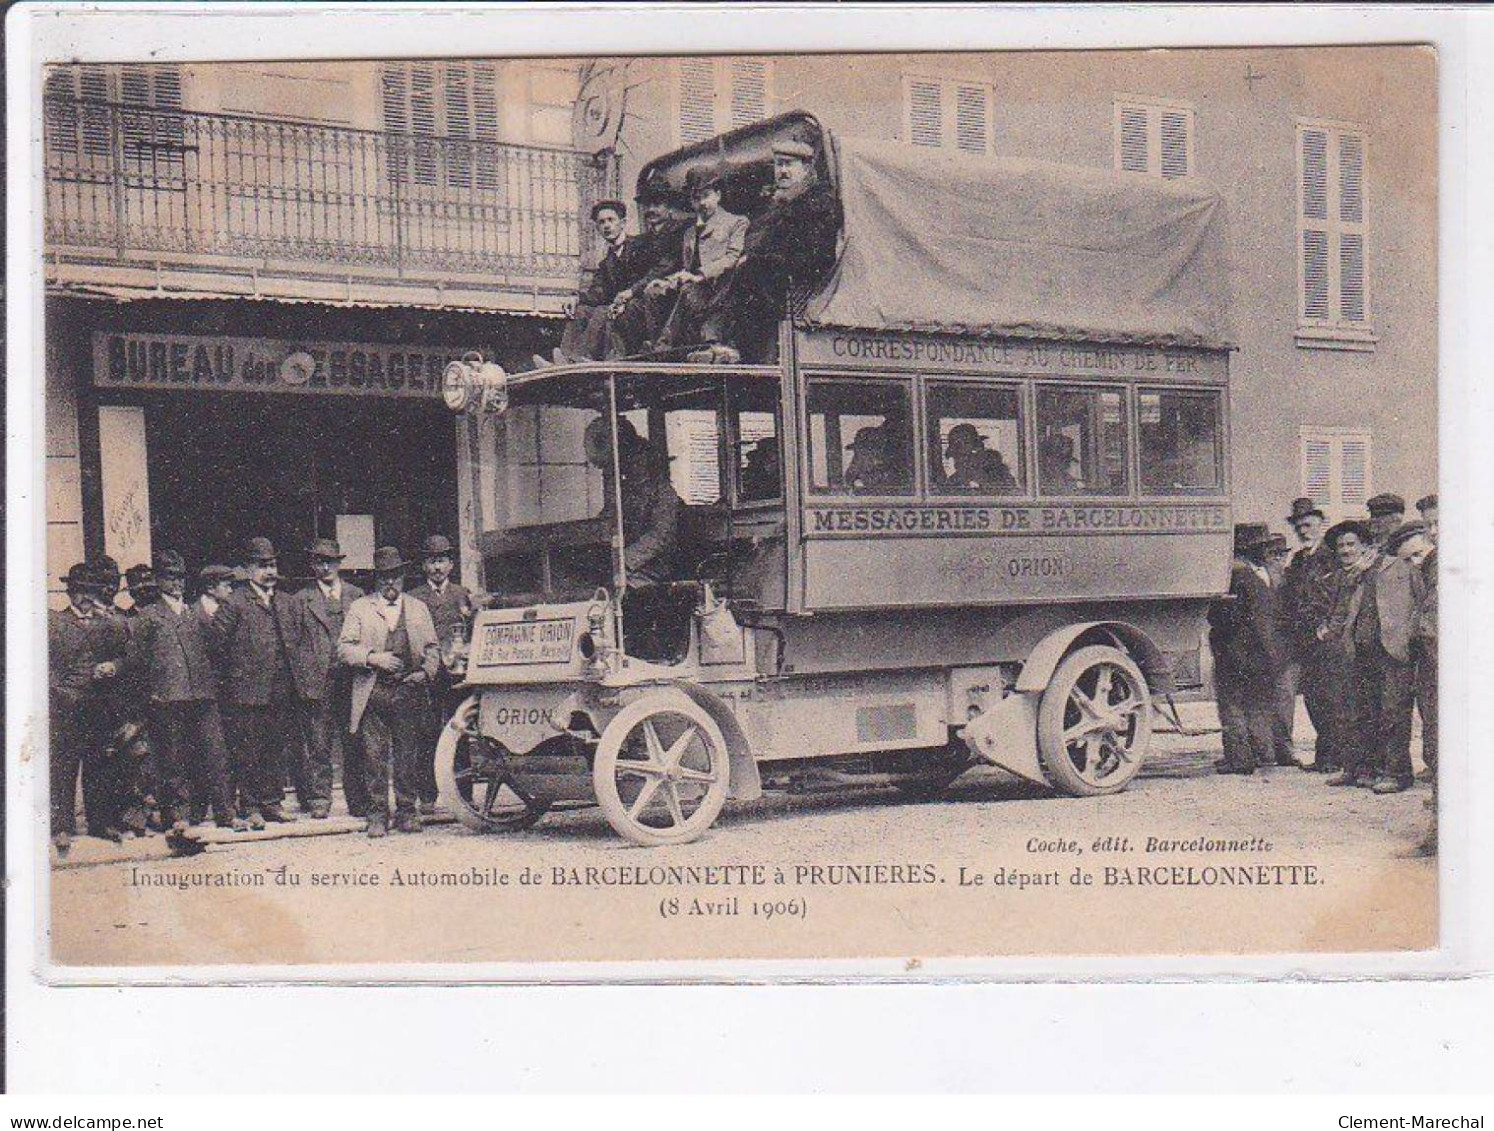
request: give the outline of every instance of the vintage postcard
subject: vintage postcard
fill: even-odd
[[[35,815],[46,848],[47,975],[347,966],[443,970],[670,963],[722,977],[750,962],[1004,960],[1419,954],[1438,951],[1438,55],[1412,45],[967,53],[50,61],[37,68],[45,325],[34,378],[45,405],[48,723]]]

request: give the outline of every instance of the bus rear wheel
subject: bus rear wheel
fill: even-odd
[[[1142,672],[1130,657],[1118,648],[1098,644],[1076,650],[1060,663],[1044,693],[1039,709],[1037,728],[1038,749],[1045,774],[1055,790],[1073,796],[1096,796],[1120,791],[1136,776],[1149,747],[1152,733],[1149,690]]]

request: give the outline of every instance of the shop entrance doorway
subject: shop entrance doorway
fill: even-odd
[[[452,416],[441,404],[337,397],[192,393],[139,393],[145,409],[152,545],[180,550],[193,570],[208,562],[236,564],[243,539],[259,534],[272,538],[280,554],[282,576],[294,581],[311,578],[305,550],[314,537],[336,537],[339,516],[371,516],[375,541],[415,553],[423,536],[436,530],[456,539],[457,506],[455,430]]]

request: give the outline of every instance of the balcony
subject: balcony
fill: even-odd
[[[557,314],[574,298],[582,268],[596,259],[585,209],[606,191],[616,172],[607,161],[568,150],[463,139],[402,135],[288,121],[50,98],[44,104],[46,276],[53,288],[133,297],[210,296],[421,306]]]

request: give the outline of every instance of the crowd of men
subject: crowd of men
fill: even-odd
[[[619,200],[601,200],[591,210],[591,218],[606,249],[553,356],[548,359],[535,356],[536,365],[683,351],[689,361],[720,363],[767,360],[775,344],[774,331],[793,292],[818,284],[833,264],[842,214],[834,192],[818,175],[813,139],[792,135],[773,142],[773,184],[765,206],[750,217],[728,211],[721,203],[729,172],[718,166],[700,164],[689,169],[682,196],[660,175],[645,179],[635,201],[642,213],[642,229],[635,235],[627,234],[627,205]]]
[[[297,819],[287,808],[287,793],[311,820],[325,820],[331,811],[334,763],[339,757],[349,815],[366,819],[369,836],[384,836],[391,825],[400,832],[418,832],[438,797],[429,751],[451,707],[473,595],[452,580],[453,548],[447,537],[432,534],[422,545],[423,583],[405,594],[405,579],[412,566],[396,548],[380,547],[373,557],[374,592],[366,594],[342,575],[343,553],[335,540],[318,539],[307,549],[315,579],[292,594],[281,581],[277,552],[268,538],[251,538],[244,546],[241,566],[206,565],[198,572],[195,597],[186,595],[187,569],[181,554],[168,548],[124,575],[131,603],[121,606],[118,564],[104,555],[73,566],[63,579],[69,605],[49,614],[49,676],[51,739],[51,835],[59,855],[69,851],[76,827],[79,777],[87,832],[110,841],[161,830],[178,835],[210,818],[220,827],[243,832]]]
[[[1310,498],[1295,499],[1287,518],[1301,545],[1289,556],[1285,537],[1256,522],[1236,525],[1230,593],[1210,609],[1210,637],[1224,749],[1216,768],[1220,774],[1249,775],[1271,766],[1292,766],[1327,775],[1328,786],[1366,789],[1379,796],[1404,792],[1414,784],[1411,750],[1413,711],[1421,715],[1424,775],[1435,791],[1437,758],[1437,495],[1425,495],[1416,505],[1420,517],[1407,517],[1405,500],[1387,492],[1368,500],[1368,517],[1345,520],[1325,529],[1325,515]],[[1312,760],[1298,760],[1292,740],[1296,698],[1300,692],[1316,734]],[[1435,832],[1421,846],[1435,852]]]

